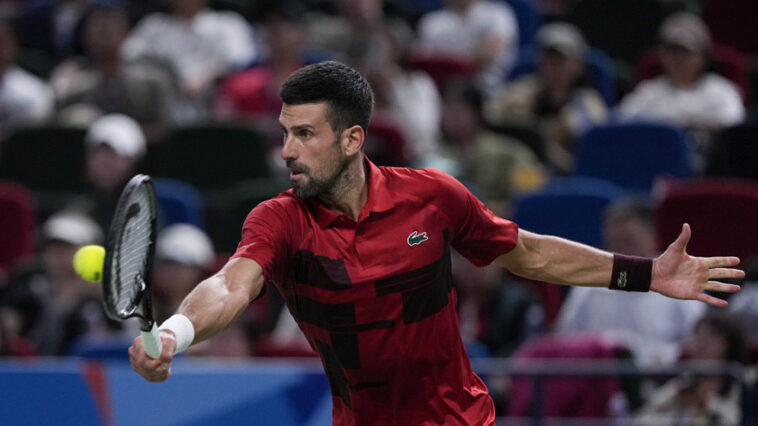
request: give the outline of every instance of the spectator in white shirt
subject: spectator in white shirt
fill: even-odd
[[[478,71],[477,79],[481,89],[486,90],[497,85],[512,62],[518,45],[518,24],[513,12],[505,2],[485,0],[446,0],[446,7],[422,16],[418,24],[420,48],[427,52],[460,55],[473,61]]]
[[[696,16],[684,13],[678,13],[665,20],[660,29],[662,65],[665,73],[659,77],[641,82],[635,89],[622,100],[618,112],[620,117],[628,119],[652,119],[672,123],[689,129],[711,131],[727,126],[733,125],[743,120],[745,113],[743,103],[738,90],[731,82],[719,75],[707,71],[711,41],[709,31],[703,22]]]
[[[252,27],[238,14],[228,11],[211,11],[207,6],[209,0],[170,0],[171,14],[153,13],[142,19],[124,44],[123,51],[127,59],[155,58],[166,62],[178,77],[185,96],[195,104],[177,119],[186,121],[203,117],[207,112],[210,93],[216,79],[223,76],[231,71],[248,65],[256,59],[256,51]]]
[[[561,308],[556,325],[556,332],[564,334],[577,333],[612,333],[626,343],[632,351],[638,363],[646,366],[669,365],[675,362],[680,351],[680,345],[690,334],[696,322],[706,309],[706,305],[690,301],[681,302],[650,293],[640,293],[620,295],[597,288],[583,287],[573,287]],[[605,249],[617,251],[639,256],[657,256],[656,241],[651,207],[642,201],[630,199],[613,203],[606,213],[604,227]]]
[[[12,23],[6,19],[0,19],[0,133],[6,133],[12,126],[44,122],[51,116],[54,108],[54,97],[51,88],[42,80],[15,65],[15,61],[18,50],[17,38]]]

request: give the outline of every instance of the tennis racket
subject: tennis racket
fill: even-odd
[[[157,230],[157,201],[153,184],[149,176],[139,174],[130,179],[122,192],[118,201],[108,234],[103,274],[103,304],[106,315],[113,320],[121,321],[134,317],[140,319],[143,342],[147,355],[154,359],[160,357],[162,346],[152,310],[151,281]]]

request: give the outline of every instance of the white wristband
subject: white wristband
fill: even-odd
[[[167,330],[172,332],[176,337],[176,347],[173,354],[175,354],[182,352],[188,348],[192,343],[194,339],[194,327],[191,321],[185,316],[181,314],[175,314],[159,326],[159,330]]]

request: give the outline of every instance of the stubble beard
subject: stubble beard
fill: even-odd
[[[343,188],[348,187],[347,171],[349,164],[348,158],[339,150],[339,140],[335,141],[335,155],[332,161],[328,165],[329,168],[335,170],[333,174],[325,178],[319,178],[310,174],[310,169],[304,168],[303,172],[308,178],[307,182],[301,184],[293,183],[293,191],[297,197],[303,200],[309,200],[319,198],[331,198],[339,195]]]

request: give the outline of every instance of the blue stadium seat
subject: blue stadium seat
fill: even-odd
[[[504,0],[512,9],[517,20],[519,28],[519,46],[525,46],[534,44],[536,34],[541,22],[541,16],[533,0]]]
[[[188,183],[173,179],[165,178],[155,178],[154,183],[158,200],[161,225],[165,226],[177,223],[188,223],[196,226],[201,229],[205,229],[205,215],[204,211],[205,207],[202,195],[194,186]]]
[[[575,175],[607,179],[631,191],[648,194],[657,178],[664,177],[687,177],[691,175],[690,153],[686,132],[678,127],[660,123],[644,122],[619,123],[596,127],[586,132],[577,143],[576,154]]]
[[[610,182],[601,179],[574,177],[555,177],[539,192],[524,195],[515,200],[512,218],[522,229],[535,232],[559,236],[601,248],[603,244],[602,233],[603,212],[609,203],[626,195],[624,189]]]

